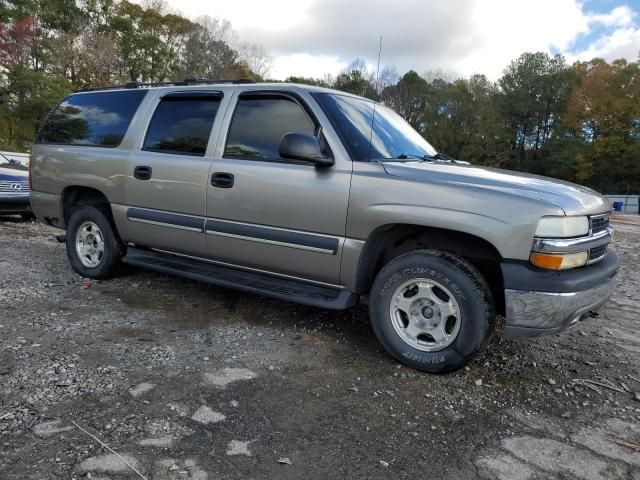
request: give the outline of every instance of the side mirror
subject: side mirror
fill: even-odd
[[[324,155],[323,155],[319,140],[314,136],[307,133],[296,132],[286,134],[282,140],[279,149],[279,153],[282,158],[305,161],[315,164],[318,167],[327,167],[334,164],[334,160]]]

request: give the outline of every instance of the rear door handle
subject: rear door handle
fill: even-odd
[[[136,179],[143,180],[147,180],[151,179],[152,173],[152,167],[148,166],[136,166],[134,169],[134,176]]]
[[[234,183],[234,178],[233,174],[222,172],[214,172],[211,177],[211,185],[215,187],[222,188],[229,188],[233,187]]]

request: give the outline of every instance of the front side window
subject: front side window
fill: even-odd
[[[299,132],[314,134],[315,130],[315,125],[301,106],[293,100],[287,97],[271,95],[250,95],[239,99],[229,130],[224,155],[226,157],[262,160],[280,160],[279,149],[283,137],[288,133]]]
[[[168,95],[159,102],[149,125],[143,146],[143,150],[165,153],[199,156],[204,156],[220,101],[219,96],[190,96]]]
[[[373,102],[343,95],[320,93],[314,95],[338,132],[351,155],[353,160],[364,161],[391,158],[397,158],[402,155],[413,156],[436,155],[436,150],[401,117],[392,110],[379,104],[374,106]]]
[[[147,92],[143,90],[124,90],[122,91],[94,92],[73,94],[63,100],[57,108],[52,111],[43,124],[36,139],[36,143],[48,143],[93,146],[115,147],[120,144],[138,107]]]

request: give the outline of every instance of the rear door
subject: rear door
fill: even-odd
[[[159,95],[148,121],[146,130],[139,145],[134,148],[128,162],[127,179],[126,233],[127,241],[144,246],[179,253],[197,256],[206,256],[206,245],[204,235],[205,213],[205,199],[214,140],[220,109],[224,101],[222,91],[192,90],[186,91],[173,91]]]
[[[341,253],[343,247],[352,164],[332,129],[323,132],[319,118],[327,119],[307,92],[268,90],[245,87],[238,89],[226,115],[212,167],[207,196],[207,212],[206,237],[209,256],[213,259],[245,267],[331,284],[338,284]],[[292,132],[311,133],[319,137],[326,154],[334,158],[334,166],[320,169],[309,163],[280,158],[279,148],[283,135]]]

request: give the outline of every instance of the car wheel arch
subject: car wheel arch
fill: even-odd
[[[455,254],[465,259],[474,265],[486,279],[491,288],[496,300],[496,308],[501,312],[503,295],[502,276],[500,268],[502,257],[496,247],[487,240],[472,234],[458,231],[412,224],[385,224],[373,230],[366,240],[359,259],[355,284],[357,294],[367,294],[378,272],[391,260],[403,254],[414,250],[425,249],[438,250]]]
[[[66,186],[62,193],[61,198],[63,217],[66,226],[72,214],[79,208],[86,205],[92,205],[97,206],[102,209],[112,217],[110,202],[108,198],[104,193],[97,189],[90,187],[76,185]]]

